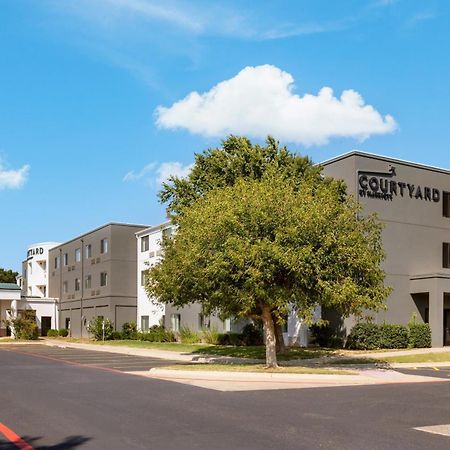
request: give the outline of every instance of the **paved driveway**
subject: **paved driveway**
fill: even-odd
[[[76,365],[87,366],[109,370],[114,370],[122,372],[130,372],[147,371],[151,368],[176,364],[177,361],[148,357],[136,356],[122,354],[67,348],[63,346],[55,347],[40,344],[18,345],[1,345],[0,350],[12,351],[16,353],[20,353],[50,360],[54,360]]]

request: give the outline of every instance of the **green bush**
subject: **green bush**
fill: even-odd
[[[179,332],[179,336],[181,343],[188,344],[197,343],[201,341],[201,334],[192,330],[187,326],[182,326]]]
[[[389,349],[393,349],[408,348],[409,332],[407,327],[403,325],[386,324],[379,325],[380,336],[381,342],[380,340],[379,348]]]
[[[101,317],[94,317],[89,323],[87,329],[89,333],[93,336],[95,340],[100,341],[103,339],[103,332],[102,325],[104,320],[105,325],[104,332],[104,336],[105,340],[111,339],[113,331],[114,331],[112,322],[108,319],[104,319]]]
[[[111,339],[114,340],[122,340],[123,338],[123,333],[119,331],[113,331],[113,333],[111,335]]]
[[[220,333],[218,331],[217,327],[213,326],[212,327],[208,329],[204,329],[202,332],[202,339],[205,343],[209,344],[216,345],[219,343],[219,337]]]
[[[10,320],[8,325],[14,329],[14,333],[15,339],[33,340],[37,340],[39,332],[35,317],[34,315],[25,313],[24,315]]]
[[[58,334],[61,337],[67,337],[69,334],[69,330],[64,328],[63,329],[59,329]]]
[[[310,330],[316,344],[321,347],[332,348],[343,348],[343,338],[339,337],[333,328],[328,324],[314,324],[310,326]]]
[[[240,346],[244,345],[243,341],[242,340],[242,335],[237,333],[219,333],[218,338],[218,345],[225,345]]]
[[[408,328],[409,326],[409,341],[408,346],[411,348],[427,348],[431,347],[431,330],[429,324],[409,323]]]
[[[263,332],[261,324],[256,325],[252,323],[248,323],[250,324],[245,325],[242,331],[241,335],[241,339],[244,345],[249,346],[256,346],[264,344],[263,337]]]
[[[58,337],[59,335],[59,333],[57,329],[49,329],[47,333],[47,337]]]
[[[138,333],[138,339],[143,341],[154,342],[174,342],[176,341],[173,331],[167,330],[162,326],[156,325],[152,327],[146,332],[142,332]]]
[[[134,340],[138,338],[137,333],[137,326],[135,321],[128,321],[130,322],[125,322],[122,326],[122,333],[123,339],[134,339]]]
[[[357,323],[352,329],[347,339],[346,347],[350,349],[367,350],[377,349],[381,348],[381,341],[382,343],[380,327],[378,325],[371,323]]]

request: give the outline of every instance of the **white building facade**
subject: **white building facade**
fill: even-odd
[[[153,326],[162,324],[164,322],[165,306],[157,303],[152,299],[148,297],[145,288],[146,275],[149,268],[154,265],[161,259],[162,253],[162,245],[163,236],[174,234],[174,227],[169,221],[162,224],[147,228],[136,233],[137,244],[137,326],[140,331],[146,331]]]

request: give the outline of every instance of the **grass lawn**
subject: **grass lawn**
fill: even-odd
[[[440,352],[438,353],[427,353],[407,355],[402,355],[382,358],[382,360],[388,363],[416,363],[439,362],[450,362],[450,352]]]
[[[225,356],[241,358],[258,359],[265,359],[265,346],[225,346],[202,344],[163,343],[134,340],[109,340],[104,342],[85,339],[67,338],[55,338],[62,342],[85,343],[89,344],[117,346],[125,346],[135,348],[153,349],[205,355],[206,356]],[[339,354],[338,351],[332,349],[291,347],[285,352],[278,355],[278,360],[283,361],[298,359],[311,359],[326,356],[331,356]]]
[[[197,371],[220,371],[243,372],[253,372],[276,373],[310,374],[326,374],[353,375],[356,373],[348,370],[337,370],[318,368],[296,367],[280,367],[277,369],[266,369],[263,364],[183,364],[179,365],[160,367],[164,369]]]

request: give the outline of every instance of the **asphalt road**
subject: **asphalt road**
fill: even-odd
[[[405,384],[376,386],[240,392],[222,392],[126,374],[116,369],[91,364],[79,365],[54,355],[43,355],[40,348],[5,351],[3,345],[0,349],[0,424],[6,425],[36,449],[218,449],[343,449],[347,450],[376,449],[450,449],[450,438],[418,431],[412,428],[430,425],[450,424],[450,383]],[[11,450],[11,446],[0,436],[0,450]],[[86,356],[81,350],[78,358]]]

